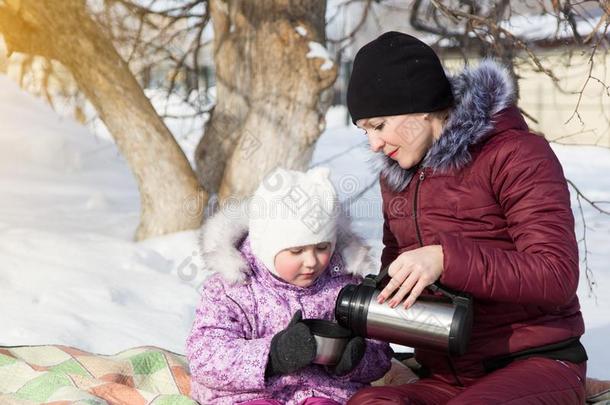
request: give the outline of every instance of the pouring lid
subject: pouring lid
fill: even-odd
[[[471,297],[466,296],[458,296],[453,301],[455,308],[450,330],[448,344],[448,349],[451,354],[456,355],[461,355],[465,353],[469,342],[472,329],[473,319],[473,310]]]

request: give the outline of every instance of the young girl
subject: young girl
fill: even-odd
[[[339,221],[337,195],[330,181],[328,169],[316,168],[306,173],[277,169],[262,182],[246,209],[224,210],[208,220],[203,229],[202,242],[206,266],[216,273],[205,282],[191,333],[187,341],[187,353],[192,375],[192,396],[203,404],[343,404],[356,391],[383,376],[390,366],[391,350],[387,344],[357,337],[349,341],[337,365],[328,367],[312,364],[316,348],[315,340],[307,326],[300,320],[309,318],[333,320],[335,300],[340,289],[347,284],[361,282],[361,276],[375,271],[363,242]]]

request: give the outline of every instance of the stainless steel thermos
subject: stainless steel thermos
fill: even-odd
[[[412,347],[446,351],[454,355],[462,355],[466,350],[472,327],[472,300],[468,295],[451,291],[437,284],[429,286],[430,291],[443,295],[421,295],[409,309],[405,310],[402,303],[392,309],[387,303],[377,304],[377,297],[381,291],[381,286],[387,277],[387,267],[378,275],[368,275],[360,285],[351,284],[342,288],[336,301],[335,316],[339,324],[351,330],[358,335]]]

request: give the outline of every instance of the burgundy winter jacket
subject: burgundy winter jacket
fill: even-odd
[[[476,378],[484,374],[482,362],[488,359],[577,337],[585,332],[576,291],[579,277],[578,252],[569,192],[560,163],[545,139],[530,132],[514,101],[513,84],[505,70],[488,60],[475,69],[467,70],[451,79],[456,104],[439,140],[434,144],[420,165],[410,170],[401,169],[393,160],[385,158],[381,176],[384,219],[382,266],[388,265],[402,252],[428,245],[442,244],[444,259],[444,270],[439,281],[447,287],[472,294],[474,301],[474,324],[468,351],[458,358],[427,350],[416,350],[416,359],[435,374],[451,383],[457,383],[460,375]]]

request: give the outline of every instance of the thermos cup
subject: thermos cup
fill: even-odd
[[[362,283],[357,285],[351,284],[343,287],[338,296],[335,307],[335,316],[339,324],[351,330],[357,335],[416,348],[423,348],[449,352],[454,355],[460,355],[465,352],[471,334],[473,314],[471,298],[465,294],[453,292],[435,283],[428,287],[433,292],[439,292],[443,295],[420,295],[416,301],[409,309],[405,310],[402,303],[392,309],[387,303],[381,304],[377,303],[377,297],[381,291],[381,286],[388,276],[386,267],[379,275],[368,275]]]
[[[308,326],[316,341],[316,355],[312,363],[323,365],[333,365],[337,364],[352,334],[350,330],[341,326],[334,322],[320,319],[304,319],[302,322]]]

